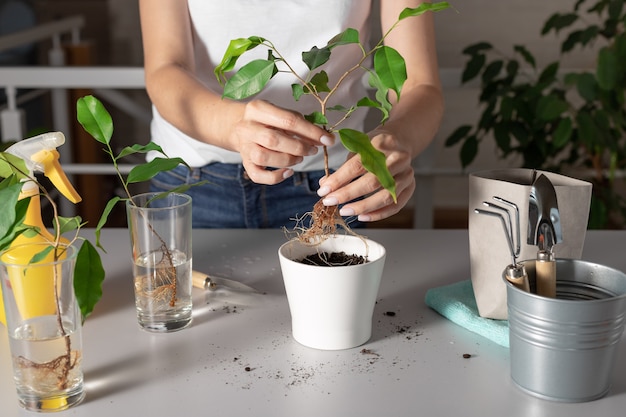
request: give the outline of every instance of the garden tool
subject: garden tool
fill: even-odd
[[[238,281],[212,275],[208,275],[194,270],[192,273],[192,281],[194,287],[211,291],[216,291],[222,288],[235,291],[257,293],[257,290],[245,284]]]
[[[560,217],[556,193],[553,184],[543,173],[535,179],[536,173],[534,171],[531,190],[529,197],[529,205],[528,238],[527,243],[538,247],[536,262],[536,279],[537,295],[556,298],[556,263],[553,249],[554,245],[563,241]]]
[[[495,200],[508,206],[515,211],[516,215],[515,224],[515,238],[517,243],[514,247],[514,230],[511,215],[508,209],[497,204],[489,202],[483,202],[484,206],[497,210],[495,211],[480,209],[475,209],[475,213],[498,217],[501,221],[512,259],[512,263],[505,268],[505,275],[506,279],[518,288],[524,291],[530,292],[528,276],[523,264],[517,262],[517,258],[520,254],[521,246],[520,232],[519,211],[517,205],[502,198],[494,196]],[[504,220],[507,215],[508,222]]]

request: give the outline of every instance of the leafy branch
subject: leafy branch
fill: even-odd
[[[323,48],[314,47],[302,53],[302,59],[309,71],[306,76],[298,74],[284,58],[273,43],[264,38],[257,36],[235,39],[230,42],[221,62],[214,70],[215,76],[224,87],[223,97],[238,100],[244,100],[262,91],[276,74],[284,72],[291,73],[298,81],[292,85],[292,96],[297,102],[304,95],[310,95],[316,99],[320,105],[320,110],[303,116],[309,121],[322,127],[329,132],[337,132],[345,148],[359,155],[365,169],[377,176],[382,187],[388,191],[396,202],[396,183],[387,166],[385,155],[373,147],[367,134],[351,129],[338,129],[338,125],[348,118],[353,111],[360,107],[376,108],[382,113],[381,124],[388,119],[392,105],[388,97],[391,90],[399,101],[402,87],[407,78],[405,60],[396,50],[384,44],[384,40],[400,21],[429,12],[436,12],[450,7],[446,1],[437,3],[422,3],[418,8],[407,8],[403,10],[398,19],[369,52],[359,39],[359,32],[351,27],[333,37]],[[364,97],[347,106],[343,105],[328,107],[328,101],[338,90],[347,77],[359,69],[367,71],[369,75],[369,83],[376,91],[374,100],[368,97]],[[345,45],[356,45],[362,50],[362,55],[358,62],[341,75],[333,86],[328,86],[329,80],[327,72],[320,68],[330,60],[332,51],[336,48]],[[268,49],[267,59],[256,59],[244,65],[228,79],[226,73],[233,71],[239,58],[247,52],[260,46]],[[344,112],[338,123],[330,125],[327,116],[329,110]],[[374,59],[373,70],[363,67],[364,63],[372,55]],[[328,173],[328,154],[324,147],[325,168]],[[278,68],[282,63],[286,68]]]

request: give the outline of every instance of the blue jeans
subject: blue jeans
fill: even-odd
[[[292,229],[296,223],[295,219],[310,211],[319,198],[316,192],[319,187],[319,179],[324,175],[324,171],[297,172],[291,177],[278,184],[269,186],[255,183],[248,178],[242,164],[231,164],[213,163],[203,167],[190,169],[182,165],[170,171],[160,173],[151,180],[150,191],[166,191],[184,184],[192,184],[204,180],[209,181],[205,185],[190,188],[187,192],[192,198],[193,228],[283,228]],[[350,227],[358,227],[357,221],[350,221]]]

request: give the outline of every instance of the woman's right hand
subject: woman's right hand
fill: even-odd
[[[229,141],[234,149],[240,153],[246,173],[251,180],[257,183],[269,185],[279,183],[293,174],[292,166],[301,162],[305,156],[314,155],[319,151],[318,147],[324,145],[329,146],[334,143],[334,137],[319,127],[304,119],[302,115],[296,112],[280,108],[268,102],[260,100],[254,100],[246,103],[241,119],[232,126]]]

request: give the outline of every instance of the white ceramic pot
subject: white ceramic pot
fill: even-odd
[[[362,345],[370,339],[372,331],[372,318],[383,270],[386,253],[384,247],[376,242],[366,239],[367,245],[359,237],[339,235],[328,239],[318,246],[311,247],[292,239],[279,248],[279,258],[292,319],[292,333],[295,340],[305,346],[325,350],[333,350],[346,349]],[[344,266],[317,266],[304,264],[296,261],[316,252],[342,252],[366,256],[369,262],[360,265]]]

